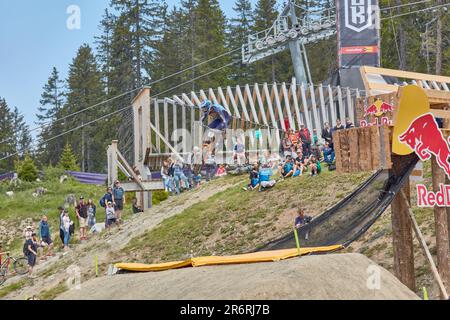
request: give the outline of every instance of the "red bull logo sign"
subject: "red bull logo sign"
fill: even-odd
[[[370,106],[365,108],[364,119],[371,115],[375,116],[375,122],[369,122],[365,120],[360,120],[360,126],[365,127],[385,125],[392,125],[392,120],[386,116],[388,112],[393,112],[395,107],[378,99],[375,103]]]
[[[437,164],[443,169],[450,180],[450,164],[448,160],[450,157],[450,138],[445,139],[433,114],[427,113],[415,118],[409,127],[398,139],[401,143],[405,144],[414,151],[420,160],[425,161],[430,159],[432,155],[435,156]],[[450,206],[450,186],[441,184],[438,192],[428,191],[426,186],[422,184],[417,184],[417,199],[419,207],[435,207],[433,206],[445,207]]]

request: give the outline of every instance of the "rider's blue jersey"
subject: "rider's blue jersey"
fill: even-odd
[[[224,122],[228,122],[231,116],[229,112],[222,106],[218,104],[212,104],[212,106],[205,112],[204,113],[202,119],[203,121],[211,112],[215,113],[216,118],[220,117]]]

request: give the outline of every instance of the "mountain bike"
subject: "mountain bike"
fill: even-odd
[[[15,275],[15,274],[22,275],[26,274],[28,271],[28,260],[26,257],[22,257],[18,258],[11,257],[9,252],[4,252],[6,253],[2,253],[7,256],[6,257],[5,261],[0,265],[0,285],[1,285],[6,281],[8,274]],[[10,272],[10,271],[12,265],[13,272]]]

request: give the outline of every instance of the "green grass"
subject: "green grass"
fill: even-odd
[[[104,209],[99,205],[99,201],[106,191],[104,186],[87,185],[81,184],[71,179],[61,184],[57,180],[29,183],[24,183],[19,189],[20,191],[14,191],[14,197],[8,197],[5,193],[8,188],[6,183],[2,184],[1,188],[4,192],[0,193],[0,219],[16,231],[16,237],[12,239],[7,239],[0,237],[0,241],[2,241],[4,250],[12,251],[15,254],[20,254],[22,249],[23,241],[21,234],[23,230],[19,230],[20,223],[27,219],[31,219],[36,229],[43,214],[48,216],[52,234],[54,241],[59,244],[59,213],[58,207],[64,204],[66,197],[73,193],[78,200],[81,195],[87,200],[92,198],[97,208],[96,222],[104,222],[105,218]],[[126,220],[132,216],[131,203],[132,194],[127,194],[127,201],[123,215],[123,219]],[[154,199],[156,205],[167,199],[167,194],[163,192],[156,192]],[[36,188],[43,187],[49,190],[42,196],[35,199],[32,195]],[[69,207],[69,214],[71,219],[75,221],[76,227],[78,231],[78,223],[74,207]],[[72,237],[71,244],[77,243],[77,237]]]
[[[63,293],[68,290],[67,286],[65,281],[63,281],[54,287],[44,291],[40,292],[38,296],[39,300],[52,300],[56,298],[59,295]]]
[[[6,296],[11,293],[20,289],[26,285],[26,280],[21,280],[17,282],[4,287],[0,287],[0,298],[2,298]]]
[[[288,179],[277,184],[275,188],[266,192],[248,191],[242,191],[241,186],[230,188],[213,196],[206,201],[200,202],[188,208],[180,214],[165,220],[159,226],[145,234],[131,240],[127,247],[114,257],[118,261],[122,260],[144,262],[148,263],[184,259],[189,258],[191,253],[195,256],[215,254],[226,254],[239,253],[252,249],[273,238],[288,232],[291,228],[292,212],[300,207],[304,207],[308,214],[319,214],[340,199],[329,196],[338,189],[343,195],[347,194],[368,177],[370,173],[336,175],[325,170],[320,177],[305,176]],[[289,221],[288,225],[278,223],[280,217],[287,217]],[[248,182],[245,176],[233,181],[241,181],[243,187]]]

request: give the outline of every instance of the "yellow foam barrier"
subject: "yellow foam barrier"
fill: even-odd
[[[188,267],[195,267],[217,265],[237,264],[279,261],[299,256],[298,248],[288,249],[270,251],[266,251],[230,256],[212,256],[192,258],[184,261],[180,261],[157,264],[122,263],[115,264],[115,267],[122,270],[138,272],[146,272],[163,271]],[[333,245],[335,246],[303,248],[300,249],[300,255],[306,255],[316,253],[324,253],[336,251],[345,248],[341,245]]]

